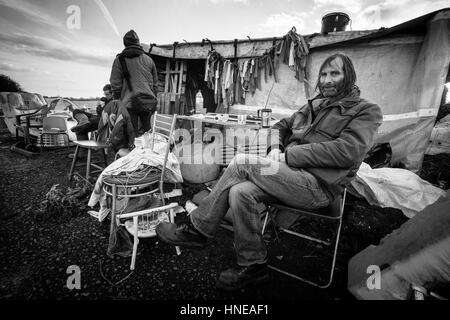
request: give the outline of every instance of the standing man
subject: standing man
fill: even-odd
[[[315,98],[292,115],[276,123],[272,129],[278,132],[278,139],[271,139],[271,147],[266,158],[250,155],[238,155],[233,159],[212,191],[189,216],[186,222],[178,224],[161,222],[156,229],[157,234],[163,241],[179,246],[203,247],[209,238],[213,237],[229,207],[232,214],[234,229],[234,244],[237,256],[237,266],[222,272],[217,281],[217,287],[226,290],[237,290],[249,284],[268,280],[267,251],[263,238],[261,220],[256,208],[257,203],[277,201],[296,208],[314,209],[328,206],[354,177],[366,153],[372,146],[377,129],[382,122],[381,110],[377,105],[360,98],[360,92],[356,84],[356,75],[352,61],[346,55],[338,53],[327,58],[321,65],[316,88],[321,92]],[[267,174],[267,167],[278,168],[273,174]]]
[[[156,67],[154,62],[144,51],[140,43],[138,36],[134,30],[129,30],[123,38],[125,48],[114,60],[110,77],[110,81],[115,99],[120,99],[129,112],[133,126],[137,136],[149,130],[151,126],[151,115],[156,111],[157,105],[157,98],[158,76]],[[139,128],[139,119],[141,124]]]

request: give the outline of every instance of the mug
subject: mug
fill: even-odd
[[[261,109],[257,110],[257,114],[261,119],[261,125],[263,128],[267,128],[270,127],[270,123],[271,117],[272,109],[266,108]]]

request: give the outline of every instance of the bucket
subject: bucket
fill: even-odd
[[[345,31],[346,27],[350,21],[350,17],[346,14],[341,12],[333,12],[323,16],[322,21],[322,26],[321,33],[327,33],[332,32]]]

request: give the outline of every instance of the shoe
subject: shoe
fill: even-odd
[[[173,245],[179,246],[183,246],[200,248],[205,246],[207,242],[207,237],[200,233],[192,224],[188,218],[187,221],[179,224],[164,222],[160,222],[156,227],[156,233],[160,239],[164,241]]]
[[[86,123],[79,124],[71,128],[71,131],[75,133],[78,133],[86,131],[90,128],[91,124],[91,123],[88,122]]]
[[[219,276],[216,283],[216,288],[227,291],[233,291],[238,290],[250,284],[262,283],[270,279],[268,269],[266,264],[254,264],[249,266],[238,266],[234,268],[223,271]]]

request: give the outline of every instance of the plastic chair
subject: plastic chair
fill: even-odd
[[[106,151],[110,146],[104,142],[100,142],[93,140],[81,140],[79,141],[75,141],[76,148],[74,153],[74,157],[72,163],[69,174],[69,181],[71,181],[74,174],[75,168],[78,161],[78,157],[80,149],[81,148],[87,149],[86,172],[85,177],[79,176],[84,179],[87,184],[90,183],[90,178],[92,173],[97,173],[103,171],[106,166],[108,165]],[[104,167],[99,166],[98,164],[92,161],[92,151],[97,151],[99,150],[102,152]],[[95,133],[91,133],[91,137],[93,134],[95,138]],[[91,171],[92,166],[95,170]]]
[[[142,223],[146,218],[153,222],[157,217],[150,217],[147,215],[155,212],[174,208],[165,206],[164,187],[164,175],[170,148],[174,141],[173,134],[176,122],[176,115],[169,115],[159,114],[155,112],[153,121],[151,143],[152,149],[154,151],[155,141],[157,134],[165,138],[167,142],[166,144],[164,160],[161,172],[149,175],[144,178],[135,180],[127,178],[125,180],[114,176],[104,176],[103,181],[104,185],[103,188],[104,192],[112,198],[111,211],[112,214],[111,223],[119,223],[120,219],[133,217],[133,230],[135,230],[139,224],[145,226],[147,223]],[[162,206],[157,208],[142,211],[116,215],[117,207],[117,198],[132,198],[155,194],[159,192]],[[132,261],[130,269],[134,269],[135,265],[137,245],[139,235],[136,235],[136,231],[132,232],[128,231],[134,235],[134,244]],[[156,225],[151,222],[148,230],[141,230],[142,233],[146,233],[150,236],[154,236],[157,234],[153,232]],[[169,221],[173,222],[173,215],[171,215]],[[177,253],[180,254],[180,249],[176,247]],[[114,229],[112,225],[111,231]]]
[[[329,274],[328,280],[325,284],[321,284],[316,281],[313,281],[287,271],[286,270],[269,264],[268,267],[276,271],[298,280],[320,288],[326,288],[331,285],[333,278],[339,241],[341,230],[346,194],[346,189],[344,189],[343,193],[334,200],[328,207],[316,210],[311,210],[311,211],[293,208],[278,204],[267,204],[268,208],[264,220],[262,232],[264,234],[269,216],[271,211],[275,212],[278,210],[287,210],[300,215],[305,215],[324,220],[332,221],[337,224],[335,235],[333,257]],[[327,247],[331,246],[332,242],[317,238],[294,231],[288,228],[279,228],[280,231],[284,232],[296,237],[322,244]]]
[[[59,147],[64,146],[69,147],[69,136],[67,133],[67,127],[65,118],[61,117],[53,116],[49,116],[44,118],[43,119],[43,123],[42,132],[39,137],[41,150],[42,151],[44,147]]]

